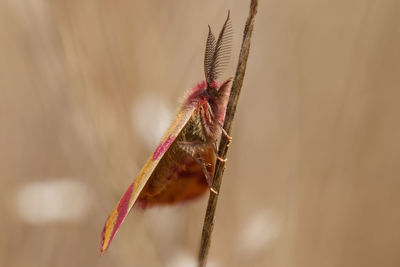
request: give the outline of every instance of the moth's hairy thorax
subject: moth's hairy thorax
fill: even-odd
[[[181,141],[190,142],[194,142],[198,143],[199,142],[206,143],[208,138],[207,137],[204,127],[199,109],[198,109],[193,112],[193,113],[191,117],[184,128],[181,133],[178,137]]]
[[[216,89],[215,95],[211,95],[207,90],[207,82],[203,81],[187,92],[187,93],[182,104],[182,109],[188,106],[195,106],[195,110],[186,125],[182,130],[181,140],[184,141],[211,143],[217,143],[221,133],[221,128],[224,121],[226,108],[229,96],[231,85],[231,78],[222,83],[216,82],[211,83]]]

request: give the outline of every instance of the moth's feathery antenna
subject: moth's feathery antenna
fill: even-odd
[[[207,40],[205,52],[204,64],[204,68],[205,76],[207,80],[207,83],[209,83],[208,77],[210,76],[210,68],[212,64],[211,63],[214,55],[216,44],[216,42],[214,34],[212,32],[210,25],[208,25],[209,30]]]
[[[216,81],[221,73],[225,68],[229,61],[231,52],[232,44],[232,28],[230,18],[230,11],[228,11],[228,15],[224,24],[219,34],[217,41],[215,41],[215,38],[211,31],[210,25],[209,27],[209,31],[206,48],[204,66],[206,78],[208,86],[213,82]]]

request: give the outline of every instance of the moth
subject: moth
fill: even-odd
[[[204,59],[204,66],[205,80],[199,83],[187,92],[180,107],[176,117],[156,148],[135,179],[123,195],[107,219],[101,235],[100,255],[104,254],[122,223],[134,204],[142,208],[146,208],[158,205],[173,204],[193,199],[202,195],[209,189],[213,193],[217,193],[212,187],[212,181],[216,160],[226,160],[217,157],[217,147],[222,133],[231,139],[223,128],[226,109],[231,89],[231,78],[221,82],[216,81],[228,62],[231,50],[232,31],[229,12],[217,40],[209,27]]]

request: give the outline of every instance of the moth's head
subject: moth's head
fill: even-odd
[[[219,88],[220,88],[221,84],[217,82],[213,81],[213,82],[207,84],[206,93],[206,95],[210,97],[210,98],[214,98],[217,97]]]
[[[232,83],[232,78],[228,78],[227,80],[221,83],[215,81],[207,85],[206,90],[205,88],[204,93],[208,99],[217,99],[223,97],[229,97],[230,92]]]

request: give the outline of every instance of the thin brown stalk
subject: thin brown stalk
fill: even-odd
[[[241,90],[245,73],[250,46],[250,41],[253,29],[255,17],[257,12],[258,0],[251,0],[249,15],[245,25],[243,39],[235,75],[233,82],[226,113],[225,121],[223,127],[230,136],[232,122],[235,114],[237,105]],[[210,193],[202,231],[202,235],[198,260],[198,266],[201,267],[205,266],[210,245],[212,231],[213,230],[216,206],[217,206],[218,194]],[[217,161],[214,175],[212,188],[216,189],[219,193],[223,174],[225,169],[225,162]],[[226,155],[229,148],[229,139],[224,135],[222,135],[218,152],[219,157],[226,158]]]

